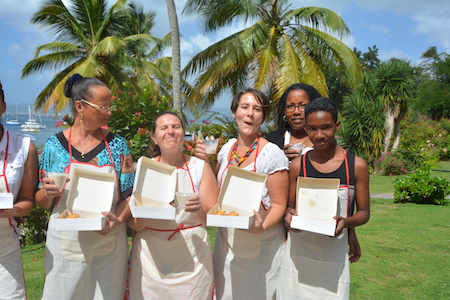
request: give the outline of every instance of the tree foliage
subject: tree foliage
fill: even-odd
[[[184,69],[184,76],[199,75],[194,88],[189,98],[192,102],[207,107],[213,104],[217,97],[229,89],[234,94],[249,85],[268,93],[275,102],[290,85],[301,82],[310,84],[317,88],[322,95],[328,95],[323,69],[327,63],[345,67],[347,79],[352,85],[360,81],[361,70],[358,60],[352,51],[339,40],[343,36],[349,34],[349,29],[339,15],[328,9],[317,7],[307,7],[291,9],[286,0],[261,0],[257,1],[247,0],[240,1],[228,0],[188,0],[184,12],[199,15],[205,26],[205,31],[213,31],[236,22],[247,22],[248,27],[212,45],[195,56]]]
[[[353,153],[363,158],[373,167],[377,158],[381,155],[383,147],[383,139],[385,134],[384,129],[384,124],[385,120],[383,111],[384,105],[380,98],[375,95],[373,84],[373,75],[365,71],[362,85],[355,90],[351,95],[345,98],[343,113],[345,120],[341,128],[340,134],[343,146]]]
[[[52,107],[57,111],[65,108],[68,100],[63,93],[63,88],[66,81],[72,74],[78,73],[86,77],[95,77],[105,82],[111,90],[118,90],[123,82],[127,82],[136,90],[140,90],[140,86],[144,86],[153,91],[160,91],[160,87],[169,85],[165,81],[170,70],[171,60],[167,58],[158,58],[152,61],[147,60],[154,54],[160,52],[167,43],[165,39],[157,39],[149,34],[154,22],[154,13],[145,13],[141,6],[131,3],[127,5],[127,0],[118,0],[108,8],[106,0],[85,0],[81,1],[73,0],[66,1],[67,5],[60,0],[44,0],[42,5],[32,18],[31,23],[45,28],[55,36],[55,41],[37,47],[35,57],[25,65],[22,71],[22,78],[48,69],[57,71],[53,79],[38,96],[35,102],[35,107],[47,110]]]

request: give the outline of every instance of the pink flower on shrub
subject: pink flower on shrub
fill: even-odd
[[[203,123],[207,126],[211,123],[206,121]]]
[[[190,120],[190,123],[193,123],[194,121],[195,120]]]
[[[116,96],[112,96],[112,98],[111,98],[113,101],[118,99],[118,97]]]
[[[117,90],[116,93],[117,94],[119,95],[123,93],[123,91],[121,90]]]
[[[441,150],[444,152],[447,152],[447,149],[445,148]]]
[[[391,174],[390,172],[389,176],[393,176],[392,172]]]

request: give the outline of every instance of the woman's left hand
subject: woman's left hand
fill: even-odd
[[[190,197],[189,196],[187,203],[186,201],[185,210],[188,212],[196,212],[200,211],[202,207],[202,203],[198,194],[195,195]]]
[[[338,216],[332,217],[336,220],[336,224],[335,236],[333,237],[336,237],[340,235],[345,227],[345,218],[340,217],[342,216],[336,215]]]
[[[255,220],[251,225],[249,229],[247,229],[248,232],[256,234],[259,234],[265,231],[262,225],[263,224],[263,220],[260,214],[255,210],[253,211],[255,218]]]
[[[108,219],[103,230],[99,231],[96,232],[100,234],[100,235],[105,236],[111,233],[123,223],[124,222],[117,217],[117,216],[110,212],[102,212],[102,215],[106,216]]]

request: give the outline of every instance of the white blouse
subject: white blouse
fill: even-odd
[[[9,132],[4,128],[4,133],[0,143],[0,174],[3,174],[3,169],[6,152],[6,148],[8,143],[8,152],[6,166],[6,176],[10,192],[14,195],[14,201],[17,201],[18,196],[24,172],[24,167],[28,156],[31,138],[30,136]],[[8,134],[9,133],[9,141],[8,138]],[[34,182],[29,184],[35,184]]]
[[[269,175],[281,170],[289,170],[289,161],[282,150],[276,145],[269,142],[263,148],[258,150],[259,151],[256,159],[256,172]],[[221,165],[217,176],[218,184],[220,184],[224,172],[228,166],[228,161],[229,153],[236,140],[235,138],[231,139],[223,146],[218,154],[218,163]],[[263,195],[262,200],[266,208],[270,208],[270,199],[267,187],[265,184],[263,191]],[[243,168],[244,170],[254,171],[255,162],[252,162],[251,164]]]

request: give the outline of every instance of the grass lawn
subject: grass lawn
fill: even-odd
[[[371,219],[369,223],[357,229],[357,233],[362,249],[362,258],[356,263],[351,265],[351,299],[375,299],[379,300],[404,299],[450,299],[450,203],[444,206],[407,204],[394,204],[392,200],[380,199],[371,199]],[[28,296],[30,300],[40,299],[44,281],[44,244],[22,247],[24,267]],[[389,176],[371,175],[371,193],[393,193],[394,179],[398,176]],[[217,228],[208,228],[212,248],[214,244]],[[446,178],[450,183],[450,172],[433,171],[433,174]],[[439,163],[435,169],[450,170],[450,162]]]
[[[357,232],[362,249],[362,258],[356,263],[351,265],[351,299],[358,299],[450,299],[450,205],[440,206],[435,205],[395,204],[391,200],[379,199],[371,199],[372,209],[371,219],[369,223],[357,229]]]
[[[375,174],[371,174],[370,177],[370,193],[393,193],[394,189],[395,179],[399,177],[403,177],[407,175],[386,176]],[[446,161],[444,162],[439,162],[435,168],[433,168],[432,175],[441,177],[445,179],[450,183],[450,162]]]

